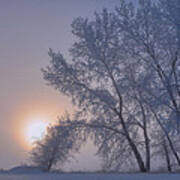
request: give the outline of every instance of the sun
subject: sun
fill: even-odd
[[[48,123],[41,121],[39,121],[35,122],[37,121],[33,122],[32,124],[28,125],[26,132],[26,138],[29,144],[31,145],[37,140],[41,140],[43,137],[46,131],[48,124]]]

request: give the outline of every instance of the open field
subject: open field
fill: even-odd
[[[180,180],[180,174],[120,174],[122,175],[118,174],[36,174],[32,175],[28,174],[29,175],[22,174],[24,175],[1,174],[0,176],[0,180]]]

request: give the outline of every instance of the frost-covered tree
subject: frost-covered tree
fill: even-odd
[[[69,97],[78,108],[77,113],[75,117],[77,126],[83,125],[94,134],[95,139],[95,143],[99,148],[99,152],[104,158],[107,165],[117,169],[122,165],[120,160],[125,158],[125,161],[134,161],[142,172],[149,171],[150,167],[151,151],[150,134],[152,122],[156,122],[162,129],[179,163],[179,158],[169,135],[173,132],[178,132],[179,126],[179,74],[179,10],[179,0],[173,0],[171,2],[167,0],[162,0],[154,2],[153,0],[140,0],[137,8],[131,3],[122,0],[113,14],[104,9],[102,13],[95,13],[94,21],[86,18],[78,18],[73,21],[72,26],[72,32],[76,37],[76,41],[70,50],[71,59],[66,59],[60,52],[56,53],[50,49],[49,54],[51,58],[50,64],[47,68],[43,69],[44,79],[48,81],[50,85]],[[171,5],[171,11],[166,9]]]
[[[67,116],[65,117],[61,117],[59,120],[58,124],[55,125],[48,128],[46,133],[43,139],[41,140],[36,141],[34,147],[31,152],[31,158],[34,164],[39,167],[46,171],[50,171],[52,167],[56,165],[57,163],[61,166],[68,160],[72,157],[74,152],[78,151],[80,147],[80,144],[78,143],[80,139],[79,135],[79,131],[76,131],[76,129],[72,129],[68,124],[69,117]]]
[[[126,98],[127,88],[126,80],[123,72],[126,68],[125,59],[121,54],[119,47],[121,41],[117,38],[119,37],[118,33],[117,22],[113,14],[108,13],[105,9],[101,15],[96,14],[96,20],[90,23],[87,19],[79,18],[74,21],[72,25],[73,29],[73,34],[77,36],[80,39],[72,46],[71,53],[73,57],[71,61],[66,61],[62,55],[63,54],[57,53],[57,54],[50,50],[49,54],[51,58],[51,64],[44,72],[44,78],[47,80],[58,89],[65,94],[71,97],[74,104],[78,105],[82,120],[84,115],[84,121],[88,121],[100,127],[103,134],[98,134],[103,136],[101,140],[103,141],[106,136],[106,132],[115,133],[116,136],[122,135],[126,137],[125,139],[133,152],[141,171],[146,171],[146,169],[141,155],[133,138],[137,131],[135,127],[131,125],[129,116],[124,108],[124,99]]]
[[[180,165],[179,157],[173,146],[170,136],[173,133],[179,133],[179,124],[180,120],[179,107],[179,82],[180,73],[179,75],[180,46],[179,42],[180,36],[180,25],[179,27],[180,18],[179,14],[180,10],[180,2],[176,0],[169,1],[165,0],[156,1],[146,0],[141,0],[139,3],[139,7],[135,13],[131,7],[131,9],[124,5],[117,9],[119,26],[124,33],[125,47],[132,58],[139,59],[143,65],[141,66],[142,72],[147,70],[152,74],[146,79],[146,83],[139,84],[143,92],[143,97],[144,101],[149,107],[158,123],[161,127],[167,139],[179,165]]]

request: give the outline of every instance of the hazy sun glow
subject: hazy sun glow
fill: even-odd
[[[29,144],[32,145],[34,141],[42,139],[42,138],[46,131],[46,129],[48,125],[48,123],[41,121],[36,121],[32,122],[32,124],[28,125],[26,133],[26,137],[28,138],[26,138]]]

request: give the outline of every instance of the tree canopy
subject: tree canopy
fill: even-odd
[[[133,3],[128,3],[124,0],[121,0],[114,12],[109,12],[106,8],[100,13],[96,12],[93,20],[81,17],[74,20],[72,24],[72,32],[76,38],[76,41],[70,49],[70,58],[65,58],[61,52],[54,52],[51,48],[49,51],[50,61],[50,65],[43,69],[44,79],[52,86],[71,99],[73,104],[79,108],[74,116],[72,123],[78,127],[86,127],[86,131],[93,134],[95,143],[99,148],[98,152],[103,158],[107,169],[120,169],[123,164],[133,164],[138,167],[143,172],[150,171],[152,155],[154,148],[153,144],[159,140],[152,135],[156,132],[161,132],[166,142],[163,147],[168,147],[170,149],[175,160],[180,166],[180,160],[174,139],[178,137],[180,126],[180,39],[180,0],[161,0],[157,1],[149,0],[139,0],[138,7],[134,7]]]

